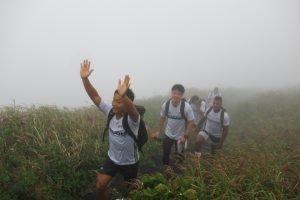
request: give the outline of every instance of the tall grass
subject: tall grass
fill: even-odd
[[[237,97],[243,92],[230,89],[223,91],[226,107],[231,118],[230,132],[222,150],[218,151],[215,156],[205,155],[200,161],[195,158],[192,153],[188,153],[185,160],[165,169],[161,165],[162,150],[160,141],[150,139],[143,149],[140,165],[139,181],[135,184],[136,190],[132,191],[129,198],[134,199],[294,199],[300,199],[300,125],[300,92],[296,90],[291,92],[268,92],[255,95],[249,93],[242,98]],[[16,106],[2,108],[0,112],[0,199],[6,200],[11,199],[81,199],[86,188],[94,187],[96,171],[105,158],[108,146],[99,138],[105,124],[105,117],[94,107],[74,109],[60,108],[48,106],[24,108]],[[169,97],[158,96],[150,99],[139,100],[137,103],[145,106],[147,110],[145,120],[150,127],[155,128],[158,118],[161,104]],[[192,150],[194,141],[192,136],[190,143]]]
[[[168,177],[170,173],[165,173],[164,177],[169,180],[166,182],[160,182],[152,187],[146,185],[143,190],[135,190],[130,198],[135,199],[196,199],[195,196],[199,199],[300,199],[300,128],[299,124],[300,120],[300,92],[296,91],[283,93],[274,91],[259,94],[242,100],[235,99],[225,105],[228,109],[231,119],[230,133],[222,150],[218,152],[216,156],[205,156],[198,162],[190,162],[196,159],[191,156],[182,164],[180,174],[175,173],[172,178]],[[161,195],[157,188],[155,187],[163,183],[166,196]],[[157,181],[154,174],[153,182]],[[189,190],[191,196],[187,195]],[[193,145],[193,140],[189,142]]]
[[[62,110],[55,107],[37,107],[25,108],[19,107],[13,108],[7,107],[1,110],[0,121],[0,146],[1,150],[0,165],[0,169],[1,173],[0,178],[0,199],[77,199],[83,193],[87,186],[92,184],[95,177],[93,170],[97,169],[105,154],[107,145],[100,142],[99,138],[103,123],[103,117],[98,111],[93,108],[86,108],[74,110],[70,110],[66,109]]]

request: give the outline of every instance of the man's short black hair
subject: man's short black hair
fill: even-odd
[[[219,101],[222,103],[222,97],[220,96],[216,96],[215,95],[214,100]]]
[[[185,90],[184,86],[180,84],[175,84],[172,88],[171,90],[174,91],[172,90],[177,90],[181,92],[182,96],[184,94]]]
[[[133,103],[135,96],[133,92],[129,87],[126,92],[126,95]],[[114,94],[118,93],[118,90],[115,90]]]

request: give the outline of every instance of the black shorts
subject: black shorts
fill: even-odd
[[[211,142],[215,143],[219,143],[221,139],[220,137],[216,137],[210,134],[205,130],[201,130],[199,133],[199,135],[203,136],[205,140],[209,139]]]
[[[216,137],[210,134],[208,134],[210,139],[212,140],[210,141],[213,141],[215,143],[219,143],[221,139],[221,138]]]
[[[107,156],[106,160],[102,167],[100,169],[99,173],[108,175],[112,177],[113,177],[118,173],[119,173],[124,177],[124,181],[129,181],[132,179],[138,178],[137,177],[138,170],[139,164],[139,160],[137,163],[129,165],[118,165],[116,164]]]

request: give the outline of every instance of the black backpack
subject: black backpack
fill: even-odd
[[[184,120],[185,122],[185,126],[187,123],[187,119],[184,113],[186,99],[184,98],[182,98],[181,103],[180,110],[181,116]],[[165,111],[165,116],[169,117],[168,112],[169,114],[169,108],[171,99],[170,99],[166,102]]]
[[[130,128],[128,122],[128,113],[126,113],[124,114],[122,124],[124,129],[133,139],[137,145],[139,151],[141,151],[142,147],[148,140],[148,135],[147,131],[146,126],[143,120],[143,116],[146,110],[145,109],[143,106],[135,105],[135,106],[138,111],[140,115],[140,120],[138,134],[137,138]],[[115,113],[114,114],[111,108],[107,118],[106,126],[103,132],[103,136],[102,140],[103,142],[105,138],[105,134],[108,130],[109,126],[109,124]]]

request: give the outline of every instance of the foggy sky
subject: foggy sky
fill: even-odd
[[[131,76],[131,86],[138,98],[148,97],[161,94],[168,94],[173,83],[182,83],[186,88],[193,87],[202,89],[220,87],[271,88],[300,85],[300,0],[254,0],[250,1],[236,0],[209,0],[201,1],[153,0],[149,1],[135,0],[104,1],[98,0],[0,0],[0,105],[11,105],[14,99],[20,105],[43,104],[73,106],[88,105],[92,104],[84,89],[79,74],[80,64],[84,58],[91,60],[94,71],[89,78],[104,100],[111,101],[118,79],[123,78],[126,73]]]

